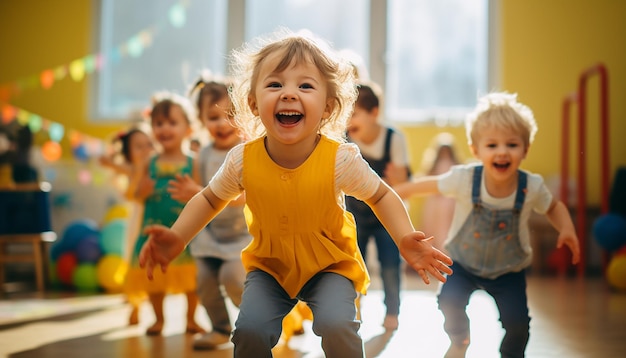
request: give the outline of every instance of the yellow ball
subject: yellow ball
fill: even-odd
[[[97,265],[97,274],[98,282],[107,292],[121,292],[122,290],[125,278],[128,268],[128,264],[118,255],[109,254],[102,257]]]
[[[128,206],[124,204],[118,204],[113,206],[107,211],[107,212],[105,216],[104,221],[105,224],[113,220],[120,219],[125,219],[129,217],[130,212]]]
[[[611,286],[620,290],[626,290],[626,255],[615,255],[610,261],[606,272],[606,276],[608,281]]]

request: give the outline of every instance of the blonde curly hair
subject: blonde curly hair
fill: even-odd
[[[234,109],[235,124],[242,130],[247,141],[265,135],[265,129],[259,117],[255,116],[249,107],[249,97],[255,95],[252,91],[257,82],[260,68],[270,53],[278,53],[282,55],[282,59],[275,70],[279,72],[285,69],[293,63],[301,63],[306,62],[314,64],[319,70],[322,76],[327,80],[328,96],[333,99],[334,105],[330,117],[322,119],[320,126],[320,133],[341,142],[345,142],[345,131],[353,110],[354,104],[357,97],[356,84],[352,67],[346,59],[340,56],[326,43],[309,32],[299,32],[295,33],[283,28],[266,37],[260,37],[253,41],[245,44],[239,49],[233,51],[231,55],[231,68],[233,83],[230,93]]]
[[[529,107],[517,101],[517,94],[510,94],[506,92],[492,92],[480,98],[476,106],[472,112],[467,115],[465,124],[467,139],[470,146],[477,142],[483,129],[489,127],[493,127],[513,131],[521,136],[527,149],[533,141],[538,128],[532,111]]]

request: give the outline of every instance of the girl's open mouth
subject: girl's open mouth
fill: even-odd
[[[276,119],[282,124],[294,124],[300,121],[303,117],[304,116],[300,113],[296,112],[281,112],[276,115]]]

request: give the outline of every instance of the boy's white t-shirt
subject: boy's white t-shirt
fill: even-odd
[[[440,175],[438,181],[438,188],[441,194],[456,200],[453,218],[446,242],[450,241],[459,231],[472,211],[472,188],[473,168],[481,163],[474,163],[462,165],[455,165],[446,173]],[[520,238],[521,246],[528,255],[532,252],[530,238],[530,231],[528,225],[529,219],[533,210],[540,214],[545,214],[550,207],[553,197],[540,175],[524,171],[527,175],[527,192],[520,219]],[[495,208],[513,208],[516,192],[504,198],[495,198],[486,191],[483,172],[481,182],[480,197],[483,202]]]
[[[397,129],[393,128],[393,132],[391,136],[390,153],[391,162],[398,166],[409,166],[408,152],[405,138],[402,132]],[[361,154],[365,157],[370,158],[375,160],[379,160],[383,158],[385,141],[387,134],[388,126],[382,126],[378,136],[373,142],[366,144],[355,139],[351,140],[360,147]]]

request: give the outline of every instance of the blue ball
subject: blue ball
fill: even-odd
[[[98,236],[99,234],[99,229],[97,224],[95,221],[88,219],[80,219],[71,222],[67,225],[59,239],[55,242],[51,248],[51,258],[55,260],[64,253],[73,251],[82,240],[89,237]]]
[[[608,251],[614,251],[626,245],[626,218],[618,214],[610,213],[601,216],[595,221],[592,230],[596,242],[603,248]]]
[[[100,239],[99,235],[94,235],[83,239],[77,244],[74,250],[79,263],[97,263],[102,255],[102,251],[99,243]]]

